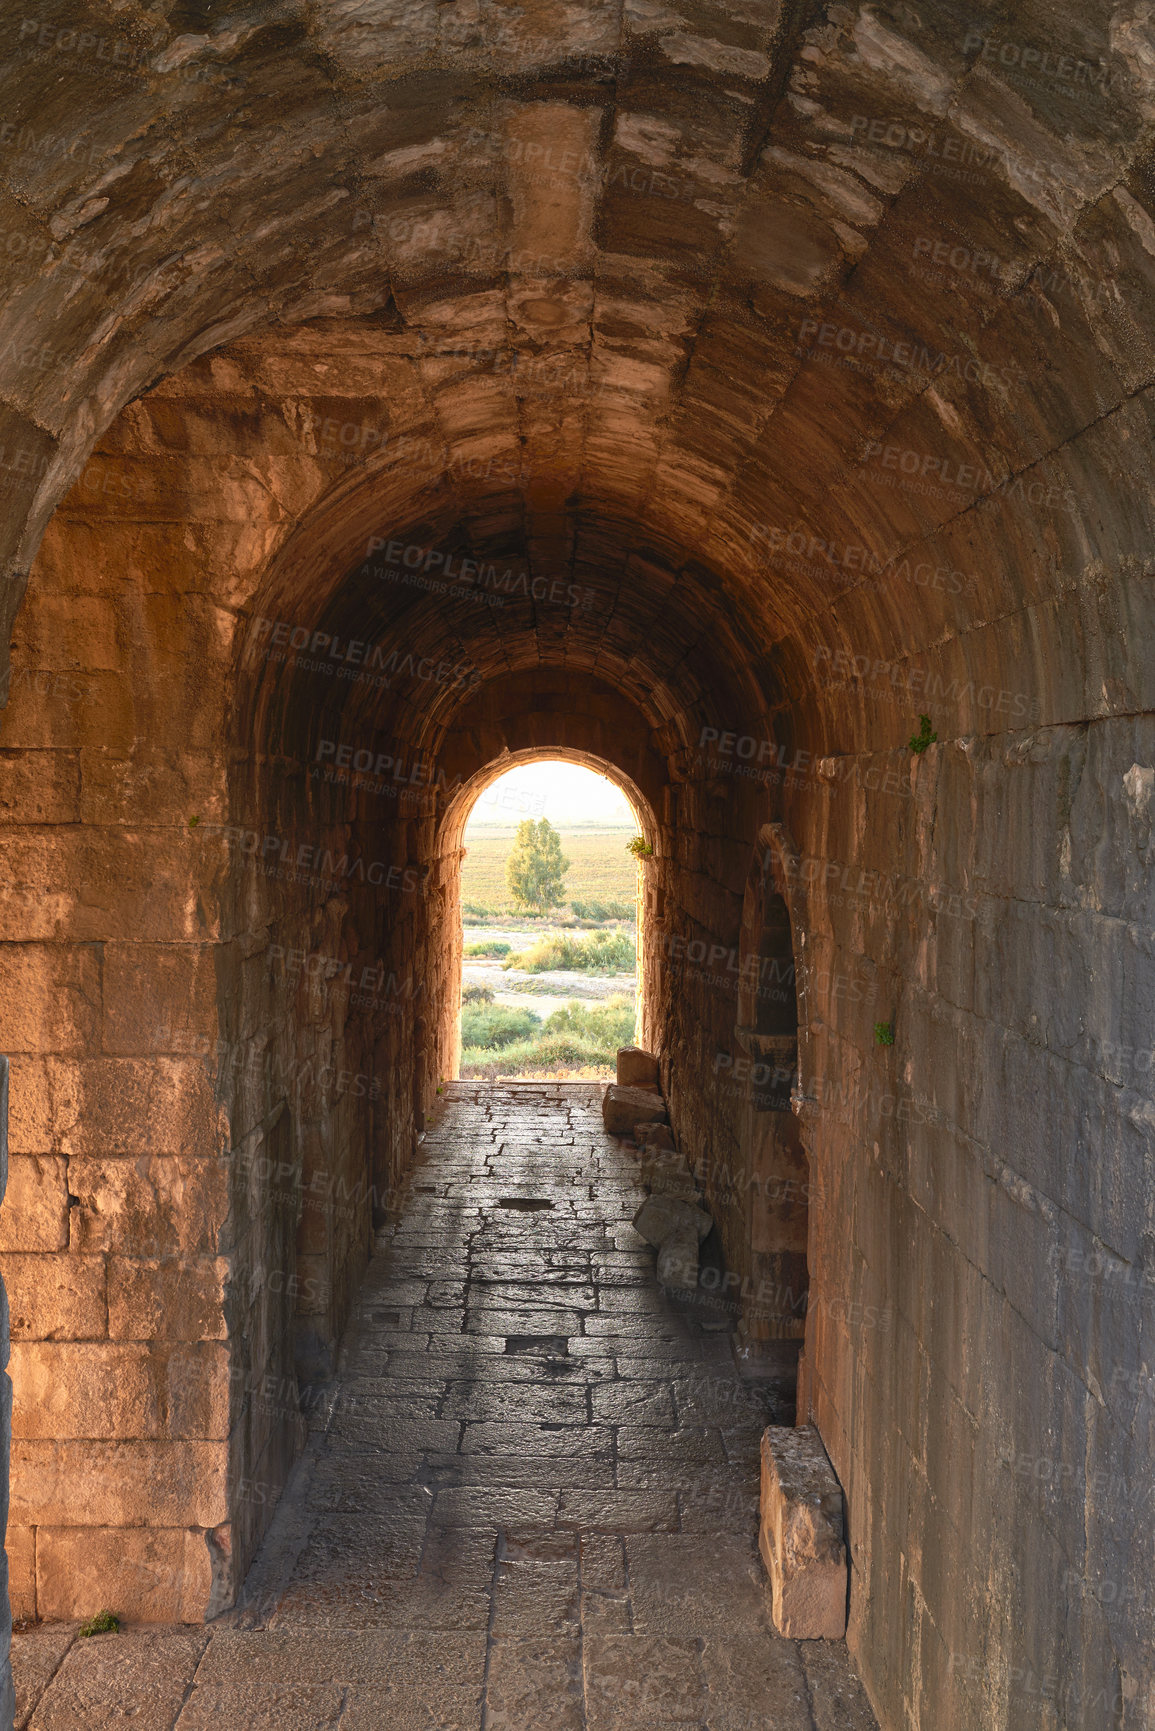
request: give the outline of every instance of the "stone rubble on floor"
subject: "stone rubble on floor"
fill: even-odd
[[[652,1250],[630,1223],[642,1198],[638,1159],[604,1132],[599,1085],[453,1084],[369,1268],[333,1381],[311,1405],[311,1435],[236,1608],[205,1628],[149,1626],[78,1640],[75,1626],[45,1625],[14,1637],[20,1731],[96,1731],[130,1722],[136,1731],[708,1731],[868,1731],[875,1724],[843,1642],[793,1642],[776,1633],[757,1543],[761,1432],[793,1417],[786,1387],[744,1385],[734,1370],[728,1335],[709,1332],[705,1314],[657,1285]]]

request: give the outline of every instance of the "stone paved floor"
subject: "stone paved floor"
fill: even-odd
[[[770,1388],[740,1383],[719,1321],[673,1304],[655,1283],[654,1255],[628,1224],[640,1200],[631,1156],[601,1130],[599,1085],[457,1085],[423,1146],[397,1226],[383,1235],[344,1345],[339,1376],[316,1413],[310,1443],[247,1582],[245,1605],[206,1628],[140,1628],[78,1641],[73,1627],[46,1625],[15,1637],[19,1725],[49,1731],[128,1725],[135,1731],[314,1731],[675,1731],[869,1731],[875,1724],[842,1643],[792,1643],[773,1634],[756,1544],[759,1433],[767,1418],[788,1418]]]

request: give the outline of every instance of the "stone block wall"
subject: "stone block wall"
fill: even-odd
[[[0,960],[12,1065],[12,1185],[0,1219],[0,1262],[12,1296],[15,1408],[10,1545],[13,1605],[20,1616],[83,1617],[106,1605],[131,1618],[197,1620],[231,1602],[303,1439],[301,1387],[324,1380],[391,1189],[412,1155],[417,1117],[415,1037],[424,952],[419,811],[398,822],[302,796],[300,765],[286,790],[274,750],[230,783],[231,742],[247,619],[236,612],[239,524],[250,534],[249,571],[268,553],[268,500],[256,489],[213,494],[188,456],[177,462],[159,433],[181,445],[180,423],[156,404],[119,430],[118,463],[135,485],[117,504],[84,488],[52,524],[15,640],[13,694],[0,719],[0,897],[6,922]],[[324,869],[284,870],[303,846],[310,861],[401,860],[396,894]],[[428,1094],[445,1064],[428,1061]],[[186,539],[199,510],[199,542]]]
[[[791,819],[812,862],[810,947],[841,992],[825,991],[815,1028],[803,1129],[822,1203],[812,1214],[804,1397],[847,1492],[854,1575],[850,1634],[888,1723],[1037,1726],[1049,1702],[1063,1703],[1059,1723],[1140,1725],[1150,1691],[1149,1571],[1122,1516],[1148,1475],[1149,1219],[1145,1173],[1151,1170],[1151,799],[1155,733],[1146,720],[1103,721],[935,746],[908,763],[894,807],[909,820],[864,828],[863,811],[792,801]],[[876,1020],[893,1026],[893,1047],[872,1038]]]

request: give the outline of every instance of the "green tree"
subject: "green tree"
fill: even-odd
[[[561,837],[547,819],[536,821],[529,819],[518,824],[516,844],[506,863],[507,887],[519,907],[543,913],[563,902],[564,878],[570,863],[561,853]]]

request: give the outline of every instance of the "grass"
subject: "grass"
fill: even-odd
[[[612,1074],[617,1048],[634,1040],[636,1015],[629,999],[621,995],[592,1008],[574,1004],[553,1012],[543,1024],[530,1011],[504,1010],[507,1018],[531,1016],[537,1031],[506,1041],[502,1035],[512,1022],[482,1024],[473,1011],[463,1011],[462,1024],[463,1047],[461,1077],[486,1076],[526,1077],[535,1075],[604,1077]],[[484,1030],[489,1044],[475,1037]],[[495,1005],[493,1011],[505,1009]]]
[[[512,947],[509,942],[500,940],[490,940],[477,942],[464,946],[464,958],[488,958],[499,959],[509,955]]]
[[[636,946],[630,938],[619,932],[594,931],[577,938],[563,933],[544,936],[526,950],[512,953],[503,964],[503,968],[538,973],[563,969],[577,971],[610,973],[631,971],[636,965]]]
[[[606,918],[632,918],[636,908],[637,866],[625,848],[631,829],[562,832],[562,850],[571,863],[565,882],[565,896],[584,904],[594,902],[626,908],[627,912],[602,915]],[[484,832],[466,837],[466,856],[462,868],[463,911],[473,919],[511,914],[524,918],[516,909],[506,885],[505,865],[516,840],[513,831]]]
[[[97,1614],[81,1625],[77,1632],[80,1637],[87,1638],[101,1633],[112,1632],[119,1632],[120,1625],[119,1620],[113,1613],[106,1611]]]
[[[475,1003],[462,1006],[461,1033],[463,1047],[481,1050],[501,1049],[537,1035],[541,1028],[541,1018],[532,1010],[491,1003]]]

